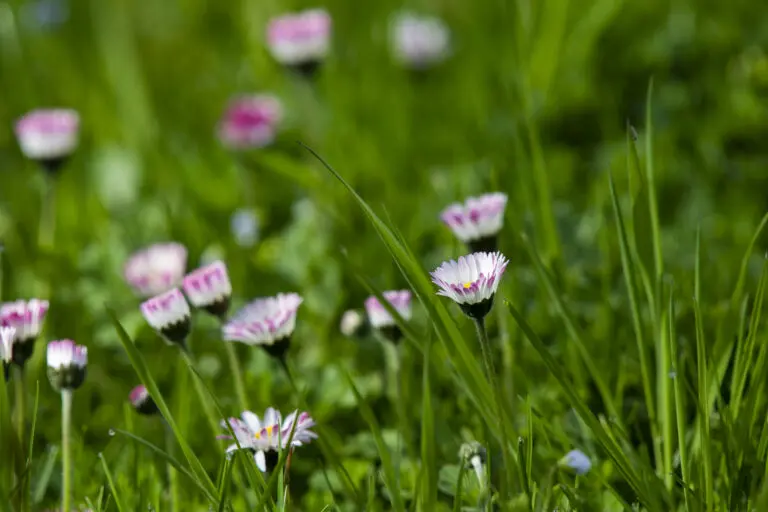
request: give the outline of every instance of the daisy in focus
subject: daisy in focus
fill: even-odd
[[[282,104],[276,96],[265,94],[242,95],[231,100],[218,127],[218,135],[221,142],[226,148],[242,150],[260,148],[270,145],[275,139],[283,114]]]
[[[499,252],[491,253],[481,252],[463,256],[458,259],[445,262],[431,273],[432,280],[440,289],[437,294],[447,297],[456,302],[465,314],[474,319],[483,319],[492,308],[494,297],[507,265],[509,261]]]
[[[284,15],[271,19],[267,29],[267,41],[269,50],[275,60],[286,67],[293,69],[306,76],[312,76],[330,51],[331,37],[331,18],[327,11],[320,9],[312,9]]]
[[[49,301],[32,299],[28,301],[22,300],[5,303],[0,306],[0,325],[14,328],[13,361],[16,365],[23,367],[27,360],[32,356],[34,349],[34,344],[42,329],[43,323],[49,307]]]
[[[450,33],[443,21],[436,17],[420,16],[410,13],[401,13],[393,18],[390,29],[390,38],[393,55],[398,62],[413,69],[425,69],[446,59],[450,51]]]
[[[374,295],[365,300],[365,306],[369,322],[372,327],[380,332],[388,339],[392,341],[398,341],[402,338],[402,333],[391,314],[387,310]],[[400,290],[396,291],[386,291],[382,293],[383,298],[394,308],[403,319],[407,321],[411,319],[412,315],[411,306],[411,292],[408,290]]]
[[[86,373],[86,368],[88,360],[86,346],[77,345],[73,340],[51,341],[47,347],[47,356],[48,376],[52,386],[58,391],[69,391],[74,390],[80,387],[84,381]]]
[[[58,170],[75,150],[78,144],[79,128],[79,117],[76,111],[69,109],[40,109],[28,113],[18,120],[15,125],[15,131],[22,153],[28,158],[37,162],[46,170],[52,173]]]
[[[9,376],[9,369],[12,358],[15,329],[12,327],[4,326],[0,328],[0,360],[3,366],[4,379],[7,383]]]
[[[471,252],[480,252],[495,251],[497,247],[497,236],[503,226],[504,214],[508,198],[506,194],[496,192],[487,194],[477,197],[468,197],[464,203],[455,203],[448,206],[441,214],[441,219],[453,232],[458,239],[466,244]]]
[[[181,291],[176,287],[167,292],[147,300],[140,305],[141,312],[149,324],[169,342],[178,344],[184,349],[185,341],[191,329],[191,313],[189,305]]]
[[[222,261],[218,260],[195,270],[184,277],[182,283],[184,292],[192,305],[222,319],[226,316],[229,308],[232,291],[232,286],[228,274],[226,265]]]
[[[283,419],[280,412],[270,407],[265,412],[262,418],[250,411],[244,411],[240,418],[230,418],[221,422],[222,427],[229,432],[228,422],[235,437],[230,434],[219,436],[219,439],[237,440],[227,448],[227,454],[239,450],[253,450],[256,464],[262,472],[270,471],[277,462],[280,450],[290,447],[297,447],[310,442],[318,436],[310,430],[316,424],[308,413],[295,411]]]
[[[142,249],[131,255],[124,266],[124,276],[126,281],[133,289],[136,294],[141,297],[149,297],[160,294],[169,290],[180,283],[186,270],[187,260],[187,250],[183,245],[175,242],[155,244]]]
[[[288,293],[270,297],[257,299],[241,308],[222,329],[224,341],[236,341],[248,344],[261,346],[273,357],[283,360],[284,356],[290,345],[290,338],[295,328],[297,311],[303,300],[297,293]]]

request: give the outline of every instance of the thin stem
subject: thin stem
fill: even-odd
[[[171,512],[178,512],[179,510],[180,495],[178,481],[178,477],[175,469],[169,464],[167,464],[167,470],[170,490],[171,508]],[[166,452],[173,456],[176,450],[173,431],[163,417],[165,436]]]
[[[224,342],[225,350],[232,375],[234,380],[235,390],[241,410],[245,411],[249,409],[246,396],[244,383],[239,361],[236,352],[236,348],[232,342],[228,342]]]
[[[44,173],[45,182],[41,208],[41,212],[38,236],[38,247],[49,249],[54,246],[55,236],[55,192],[56,182],[55,178]]]
[[[14,404],[17,435],[18,439],[18,455],[20,459],[20,466],[26,466],[25,448],[26,444],[25,437],[26,397],[25,374],[22,367],[13,365],[13,372],[15,400]],[[27,494],[27,485],[28,479],[26,475],[20,475],[19,490],[19,509],[24,510]]]
[[[483,317],[478,319],[475,319],[475,325],[481,348],[486,374],[495,394],[496,388],[495,384],[496,380],[494,364],[492,359],[490,343],[488,338]]]
[[[209,426],[214,437],[220,432],[219,425],[216,413],[213,409],[203,383],[195,370],[196,367],[194,358],[190,350],[181,350],[182,354],[190,372],[195,373],[192,376],[193,384],[198,397],[199,402],[203,409],[204,414],[209,424]]]
[[[62,401],[62,455],[63,459],[62,482],[62,510],[67,511],[71,510],[71,477],[72,473],[70,445],[71,412],[73,395],[72,390],[66,389],[62,389],[61,393]]]

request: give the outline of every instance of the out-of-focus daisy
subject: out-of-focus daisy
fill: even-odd
[[[366,315],[357,310],[352,309],[344,312],[340,321],[340,330],[343,335],[349,337],[360,337],[364,335],[369,325]]]
[[[183,278],[183,288],[186,295],[192,305],[202,309],[222,319],[225,317],[229,308],[232,289],[226,266],[222,261],[217,261],[197,269]]]
[[[369,322],[372,327],[380,331],[384,336],[393,341],[397,341],[402,337],[402,333],[395,320],[375,296],[371,296],[365,302],[365,306]],[[399,290],[395,291],[386,291],[382,293],[383,298],[397,311],[404,320],[410,320],[411,316],[411,292],[408,290]]]
[[[230,220],[230,227],[232,235],[236,243],[241,247],[251,247],[256,244],[259,238],[259,220],[255,211],[251,209],[241,209],[234,212]]]
[[[486,450],[480,443],[473,441],[474,442],[463,443],[458,454],[466,466],[473,469],[478,479],[478,481],[481,487],[485,487],[486,485],[485,467],[487,454],[486,455]]]
[[[56,172],[77,147],[79,131],[79,117],[76,111],[69,109],[41,109],[29,112],[16,122],[15,131],[21,150],[27,158],[38,162],[49,172]]]
[[[279,451],[288,447],[290,438],[290,448],[297,447],[310,442],[318,436],[310,430],[316,424],[308,413],[295,411],[283,418],[279,411],[270,407],[265,412],[263,418],[250,411],[242,412],[242,420],[237,418],[230,418],[221,422],[222,427],[228,431],[227,420],[236,438],[228,434],[219,436],[220,439],[236,439],[237,443],[230,445],[226,451],[230,453],[240,449],[253,451],[256,464],[263,473],[272,469],[277,462]]]
[[[9,375],[9,367],[12,360],[13,348],[15,333],[15,327],[4,326],[0,328],[0,359],[3,365],[4,379],[7,382]]]
[[[259,298],[244,306],[228,323],[223,326],[223,340],[228,341],[237,341],[252,345],[258,345],[262,347],[271,355],[279,359],[283,358],[290,344],[290,339],[295,327],[297,311],[303,300],[297,293],[279,294],[275,297]]]
[[[269,49],[276,61],[285,66],[296,70],[305,75],[312,75],[327,55],[330,49],[331,37],[331,18],[327,11],[320,9],[313,9],[284,15],[271,19],[267,29],[267,41]]]
[[[134,290],[136,294],[142,297],[149,297],[160,294],[178,285],[181,281],[186,270],[187,258],[187,250],[182,244],[173,242],[155,244],[140,250],[131,255],[124,267],[124,276],[126,281]]]
[[[190,307],[181,291],[176,287],[169,291],[143,302],[140,307],[143,315],[149,324],[169,342],[176,343],[184,347],[185,340],[190,331],[191,325],[190,317],[191,317]]]
[[[34,344],[42,329],[42,325],[49,307],[49,301],[32,299],[28,301],[22,300],[5,303],[0,306],[0,325],[13,327],[15,331],[13,349],[13,362],[19,366],[23,367],[26,361],[32,356],[34,349]]]
[[[137,412],[143,415],[153,415],[158,413],[158,408],[148,391],[144,385],[138,385],[132,389],[129,395],[130,403]]]
[[[72,340],[51,341],[47,347],[47,356],[48,376],[52,385],[57,391],[66,390],[76,390],[83,382],[85,377],[88,358],[87,357],[87,347],[78,345]]]
[[[455,203],[448,206],[441,214],[441,219],[453,232],[458,239],[467,244],[471,252],[482,252],[495,251],[497,247],[497,236],[503,225],[505,208],[507,203],[507,195],[499,192],[486,194],[478,197],[468,197],[464,203]]]
[[[427,16],[419,16],[408,12],[399,14],[392,18],[390,29],[390,39],[393,53],[396,60],[402,64],[415,69],[423,69],[442,61],[448,56],[450,49],[450,33],[444,22],[438,18]]]
[[[432,281],[441,288],[437,294],[450,298],[456,302],[465,314],[474,319],[483,319],[492,308],[494,296],[498,288],[500,280],[509,261],[499,252],[491,253],[480,252],[460,257],[458,261],[452,260],[444,263],[431,273]]]
[[[248,149],[265,147],[274,141],[279,124],[283,116],[283,110],[280,100],[273,95],[261,94],[242,95],[231,100],[218,127],[218,136],[223,145],[231,149]]]
[[[568,468],[578,475],[583,475],[589,472],[592,466],[592,463],[589,457],[580,450],[571,450],[558,463],[560,467]]]

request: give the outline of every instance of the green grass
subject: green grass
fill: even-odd
[[[334,49],[315,82],[302,81],[274,64],[262,42],[267,18],[310,3],[278,1],[70,2],[67,24],[33,28],[21,0],[0,3],[0,168],[4,174],[0,195],[1,293],[3,299],[49,298],[51,310],[21,388],[16,377],[0,385],[0,512],[55,509],[61,492],[61,399],[46,382],[44,342],[69,337],[89,347],[88,379],[74,395],[72,441],[74,503],[106,511],[372,510],[435,511],[492,509],[473,472],[458,457],[463,442],[478,441],[487,449],[493,507],[507,511],[591,510],[748,511],[768,508],[768,351],[764,310],[766,279],[765,121],[768,110],[768,59],[763,23],[767,8],[745,1],[717,4],[700,1],[633,3],[622,0],[422,2],[412,8],[440,15],[453,31],[453,54],[446,63],[419,75],[399,68],[387,54],[387,18],[401,3],[327,0],[334,22]],[[296,290],[304,299],[288,359],[289,375],[263,352],[240,344],[225,349],[216,319],[194,315],[194,360],[164,344],[143,320],[121,269],[132,250],[167,239],[187,245],[190,269],[212,252],[224,257],[233,280],[235,308],[251,298]],[[486,324],[497,378],[489,381],[474,325],[448,300],[437,296],[427,272],[465,250],[437,218],[448,203],[495,189],[510,195],[499,248],[511,261]],[[245,453],[228,459],[213,433],[219,418],[240,415],[243,402],[260,414],[267,406],[308,409],[317,421],[320,439],[281,457],[278,471],[263,476]],[[18,152],[12,121],[30,108],[60,105],[76,108],[82,117],[82,146],[52,187]],[[225,151],[215,139],[215,125],[229,97],[248,91],[273,91],[284,101],[288,117],[274,146],[238,156]],[[405,338],[390,354],[376,336],[348,340],[337,330],[341,313],[386,290],[403,288],[414,293],[414,319],[397,318]],[[261,222],[260,241],[252,248],[239,247],[230,232],[230,215],[243,206],[256,209]],[[165,418],[137,416],[127,405],[128,392],[140,382],[146,385]],[[590,473],[576,476],[557,464],[571,448],[583,450],[594,462]],[[19,441],[14,409],[26,401],[27,438]],[[229,373],[233,358],[241,363],[243,386]]]

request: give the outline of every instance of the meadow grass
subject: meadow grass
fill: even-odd
[[[763,312],[766,279],[765,122],[768,67],[759,6],[741,1],[715,5],[695,0],[634,4],[621,0],[422,2],[408,8],[442,17],[453,35],[449,59],[424,71],[404,69],[388,51],[387,27],[400,2],[324,2],[333,19],[333,47],[315,78],[307,79],[278,66],[264,47],[264,30],[269,17],[314,4],[281,1],[49,2],[68,6],[66,22],[40,21],[29,1],[0,2],[0,166],[5,174],[0,192],[1,299],[46,298],[51,304],[33,356],[7,383],[0,378],[0,512],[54,509],[62,503],[62,452],[72,456],[72,506],[108,511],[277,510],[768,511],[768,359]],[[189,353],[164,343],[141,315],[138,300],[122,276],[128,255],[149,244],[174,240],[186,245],[190,269],[215,258],[225,260],[233,288],[233,309],[254,298],[297,291],[304,299],[284,365],[257,347],[222,342],[219,319],[193,313]],[[509,195],[498,248],[510,261],[482,330],[447,298],[437,296],[428,271],[468,251],[439,220],[447,204],[494,190]],[[270,407],[310,412],[319,438],[292,451],[281,450],[274,469],[263,474],[245,449],[226,454],[219,420]],[[53,181],[23,158],[14,139],[13,120],[32,108],[58,105],[78,109],[82,134],[79,148]],[[253,151],[230,152],[217,141],[216,127],[230,97],[249,92],[273,92],[284,102],[285,116],[274,144]],[[73,398],[68,451],[62,446],[61,397],[47,384],[45,342],[68,337],[89,348],[87,378]],[[403,338],[396,346],[376,331],[357,338],[341,335],[339,319],[374,295],[395,319]],[[259,219],[258,242],[244,245],[230,229],[233,212],[250,208]],[[136,384],[145,385],[160,415],[138,415],[127,399]],[[400,289],[413,293],[413,318],[407,319],[383,299],[383,291]],[[572,449],[585,453],[592,466],[581,475],[565,457]]]

